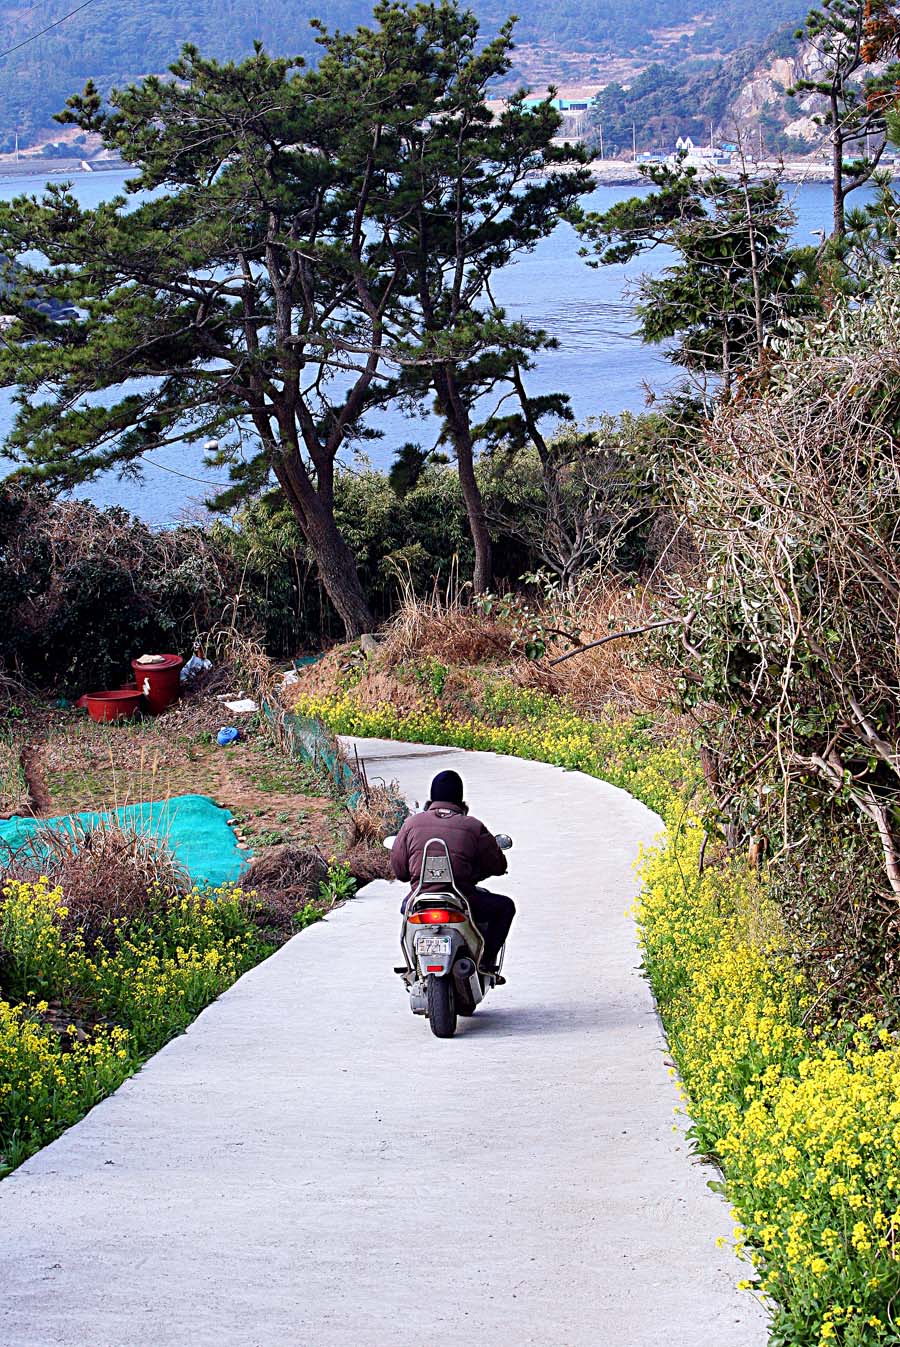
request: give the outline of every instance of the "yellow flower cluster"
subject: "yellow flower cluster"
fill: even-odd
[[[61,923],[67,914],[61,889],[50,884],[45,876],[33,884],[11,881],[5,884],[0,892],[0,949],[3,953],[3,987],[7,995],[18,998],[31,994],[39,996],[65,981],[68,953],[61,929]]]
[[[179,899],[152,902],[139,922],[116,924],[111,937],[87,950],[80,934],[65,932],[67,912],[62,891],[43,878],[33,883],[8,882],[0,892],[0,942],[4,1000],[0,1000],[0,1176],[71,1124],[127,1077],[144,1058],[181,1029],[206,1005],[270,950],[257,937],[252,914],[239,887],[227,886],[206,896],[195,892]],[[51,1027],[46,1016],[49,1001],[80,1004],[94,1020],[112,1022],[115,1028],[95,1027],[83,1041],[73,1025],[64,1037]]]
[[[868,1016],[827,1036],[804,1025],[813,995],[789,956],[789,939],[762,884],[738,865],[697,876],[702,830],[695,821],[643,859],[644,887],[638,910],[647,968],[690,1101],[691,1132],[701,1150],[717,1155],[727,1178],[727,1190],[741,1224],[735,1236],[756,1269],[755,1285],[774,1305],[778,1341],[817,1346],[833,1343],[859,1347],[900,1342],[891,1323],[891,1305],[900,1290],[900,1264],[894,1254],[900,1229],[900,1046]]]
[[[899,1347],[894,1311],[900,1288],[900,1044],[868,1018],[825,1034],[806,1026],[815,996],[791,958],[789,937],[763,883],[740,863],[699,872],[704,831],[697,812],[699,767],[687,745],[655,743],[645,721],[606,716],[590,721],[557,700],[499,682],[485,689],[481,718],[455,719],[435,704],[407,715],[388,704],[364,707],[349,694],[302,699],[298,711],[324,720],[333,731],[487,750],[573,767],[626,788],[661,814],[669,826],[667,839],[641,859],[643,890],[637,909],[646,971],[654,989],[689,1101],[691,1133],[699,1150],[719,1158],[738,1224],[734,1238],[754,1267],[754,1278],[740,1284],[763,1294],[773,1308],[773,1340],[801,1347]]]
[[[321,696],[301,696],[294,707],[299,714],[321,719],[332,732],[454,746],[541,761],[582,771],[628,789],[666,819],[681,809],[684,788],[690,795],[701,779],[696,762],[682,744],[654,745],[648,723],[640,718],[608,715],[590,721],[559,699],[497,680],[484,686],[482,716],[460,719],[447,714],[436,701],[421,711],[402,712],[387,701],[371,707],[360,704],[350,692]]]
[[[134,1069],[127,1032],[119,1028],[97,1032],[88,1043],[76,1042],[67,1053],[60,1050],[58,1035],[45,1026],[39,1017],[47,1008],[47,1002],[39,1002],[33,1007],[12,1006],[0,999],[0,1176],[72,1123],[120,1083]]]
[[[102,947],[81,961],[78,981],[101,1012],[127,1023],[137,1052],[143,1055],[153,1052],[173,1034],[185,1028],[200,1010],[230,985],[259,958],[259,948],[245,915],[239,914],[236,921],[225,920],[230,908],[233,917],[242,891],[231,888],[219,891],[219,900],[194,893],[171,904],[153,928],[132,936],[122,931],[115,955],[108,955]],[[229,924],[240,926],[236,933],[227,934]]]

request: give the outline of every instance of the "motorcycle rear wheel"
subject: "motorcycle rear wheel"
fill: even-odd
[[[438,977],[430,975],[427,982],[427,1013],[430,1026],[434,1035],[440,1038],[449,1038],[455,1035],[457,1024],[457,1013],[452,978],[448,976]]]

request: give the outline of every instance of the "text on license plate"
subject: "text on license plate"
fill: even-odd
[[[431,955],[444,956],[450,954],[450,936],[431,936],[429,937],[419,937],[416,943],[416,950],[418,955]]]

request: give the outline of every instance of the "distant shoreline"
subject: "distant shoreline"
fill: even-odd
[[[123,160],[84,161],[73,158],[5,162],[0,158],[0,183],[21,178],[85,177],[106,173],[125,173],[131,171],[133,166]],[[779,173],[783,181],[796,184],[813,183],[831,183],[831,164],[804,161],[786,162],[778,160],[751,161],[748,166],[753,174]],[[646,181],[635,164],[629,160],[592,160],[588,166],[598,186],[639,185]],[[714,170],[726,177],[737,177],[737,169],[718,166]],[[893,179],[900,179],[900,164],[888,165]],[[557,171],[564,171],[566,166],[562,163]]]
[[[0,160],[0,182],[17,178],[91,176],[96,174],[112,172],[119,173],[130,171],[131,167],[125,160],[107,159],[96,161],[81,160],[74,158],[49,158]]]
[[[748,161],[748,170],[753,174],[779,174],[783,181],[796,184],[813,183],[830,183],[832,179],[831,164],[804,161],[788,162],[775,160]],[[598,185],[638,185],[645,181],[632,161],[612,160],[593,160],[588,166]],[[716,166],[714,171],[727,178],[739,176],[737,168]],[[893,179],[900,179],[900,164],[887,166]]]

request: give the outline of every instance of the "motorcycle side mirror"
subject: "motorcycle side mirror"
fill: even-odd
[[[495,839],[499,848],[504,851],[512,848],[513,844],[512,838],[505,834],[497,834]]]
[[[396,839],[396,836],[388,836],[383,840],[383,845],[387,850],[391,850]]]

